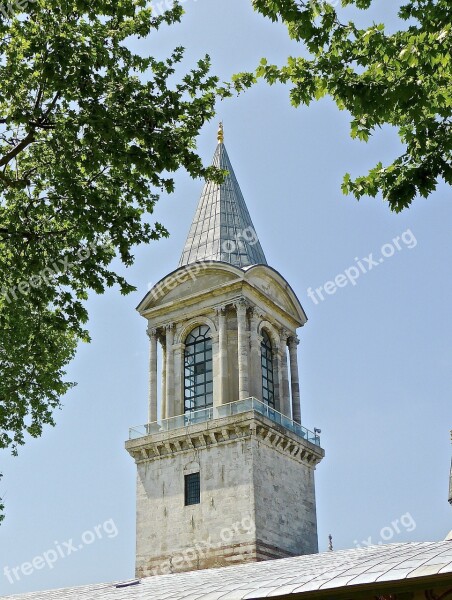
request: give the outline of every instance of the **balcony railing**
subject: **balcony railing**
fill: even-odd
[[[206,422],[215,419],[243,413],[252,410],[266,417],[272,421],[284,427],[298,436],[320,447],[320,438],[318,434],[312,432],[296,422],[257,399],[253,397],[215,407],[191,411],[181,415],[135,427],[129,428],[129,439],[137,439],[147,435],[159,433],[189,426],[195,424]]]

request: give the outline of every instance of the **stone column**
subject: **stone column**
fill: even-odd
[[[298,423],[301,423],[301,413],[300,400],[299,379],[297,353],[297,347],[299,343],[299,339],[295,336],[289,338],[289,346],[290,366],[291,380],[292,402],[292,419]]]
[[[288,374],[287,353],[287,341],[289,333],[288,331],[283,329],[280,333],[280,344],[278,360],[279,370],[278,368],[279,382],[279,394],[280,402],[279,411],[286,416],[291,418],[290,395]]]
[[[262,317],[259,310],[253,306],[250,324],[250,392],[252,396],[262,401],[262,380],[261,357],[261,347],[262,337],[258,333],[258,328],[259,322]]]
[[[185,348],[185,344],[181,343],[173,346],[174,364],[174,416],[182,415],[184,412],[184,370]]]
[[[167,416],[167,386],[166,388],[167,380],[166,374],[167,362],[166,339],[163,335],[161,339],[162,351],[162,371],[161,394],[161,418],[166,420]]]
[[[213,387],[213,405],[214,409],[221,404],[221,382],[220,378],[219,343],[219,333],[211,331],[212,353],[212,365]],[[213,418],[217,418],[217,413],[215,412]]]
[[[237,312],[238,334],[238,357],[239,379],[239,400],[249,397],[249,382],[248,359],[249,342],[246,319],[247,305],[245,299],[239,299],[235,304]]]
[[[166,417],[169,418],[175,416],[175,401],[174,378],[174,352],[173,348],[174,334],[174,328],[173,324],[168,324],[166,327]]]
[[[157,421],[157,331],[149,326],[148,325],[147,333],[150,339],[149,360],[149,398],[148,421],[150,423]]]
[[[218,322],[218,346],[217,363],[218,367],[217,374],[217,389],[218,397],[215,401],[216,392],[214,395],[214,405],[221,405],[228,402],[228,372],[227,349],[227,331],[226,310],[226,306],[217,306],[216,310]]]
[[[280,355],[279,346],[275,344],[272,344],[273,373],[274,384],[274,388],[275,408],[280,411],[281,405],[282,381],[280,378],[280,366],[281,360]]]

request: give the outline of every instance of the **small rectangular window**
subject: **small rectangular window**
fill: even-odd
[[[200,503],[200,473],[195,473],[189,474],[184,476],[185,482],[185,506],[192,505]]]

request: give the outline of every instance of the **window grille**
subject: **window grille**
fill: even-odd
[[[273,355],[271,341],[265,329],[263,332],[263,339],[261,345],[261,357],[262,379],[262,396],[263,402],[269,405],[270,407],[275,408],[274,387]]]
[[[185,341],[184,376],[184,412],[203,409],[213,406],[213,384],[212,361],[212,343],[209,326],[202,325],[195,328],[187,337]]]
[[[195,473],[189,474],[184,476],[185,482],[185,506],[192,505],[200,503],[200,473]]]

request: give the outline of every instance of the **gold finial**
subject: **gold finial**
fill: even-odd
[[[219,124],[217,136],[218,143],[223,143],[224,141],[224,135],[223,122],[220,122]]]

